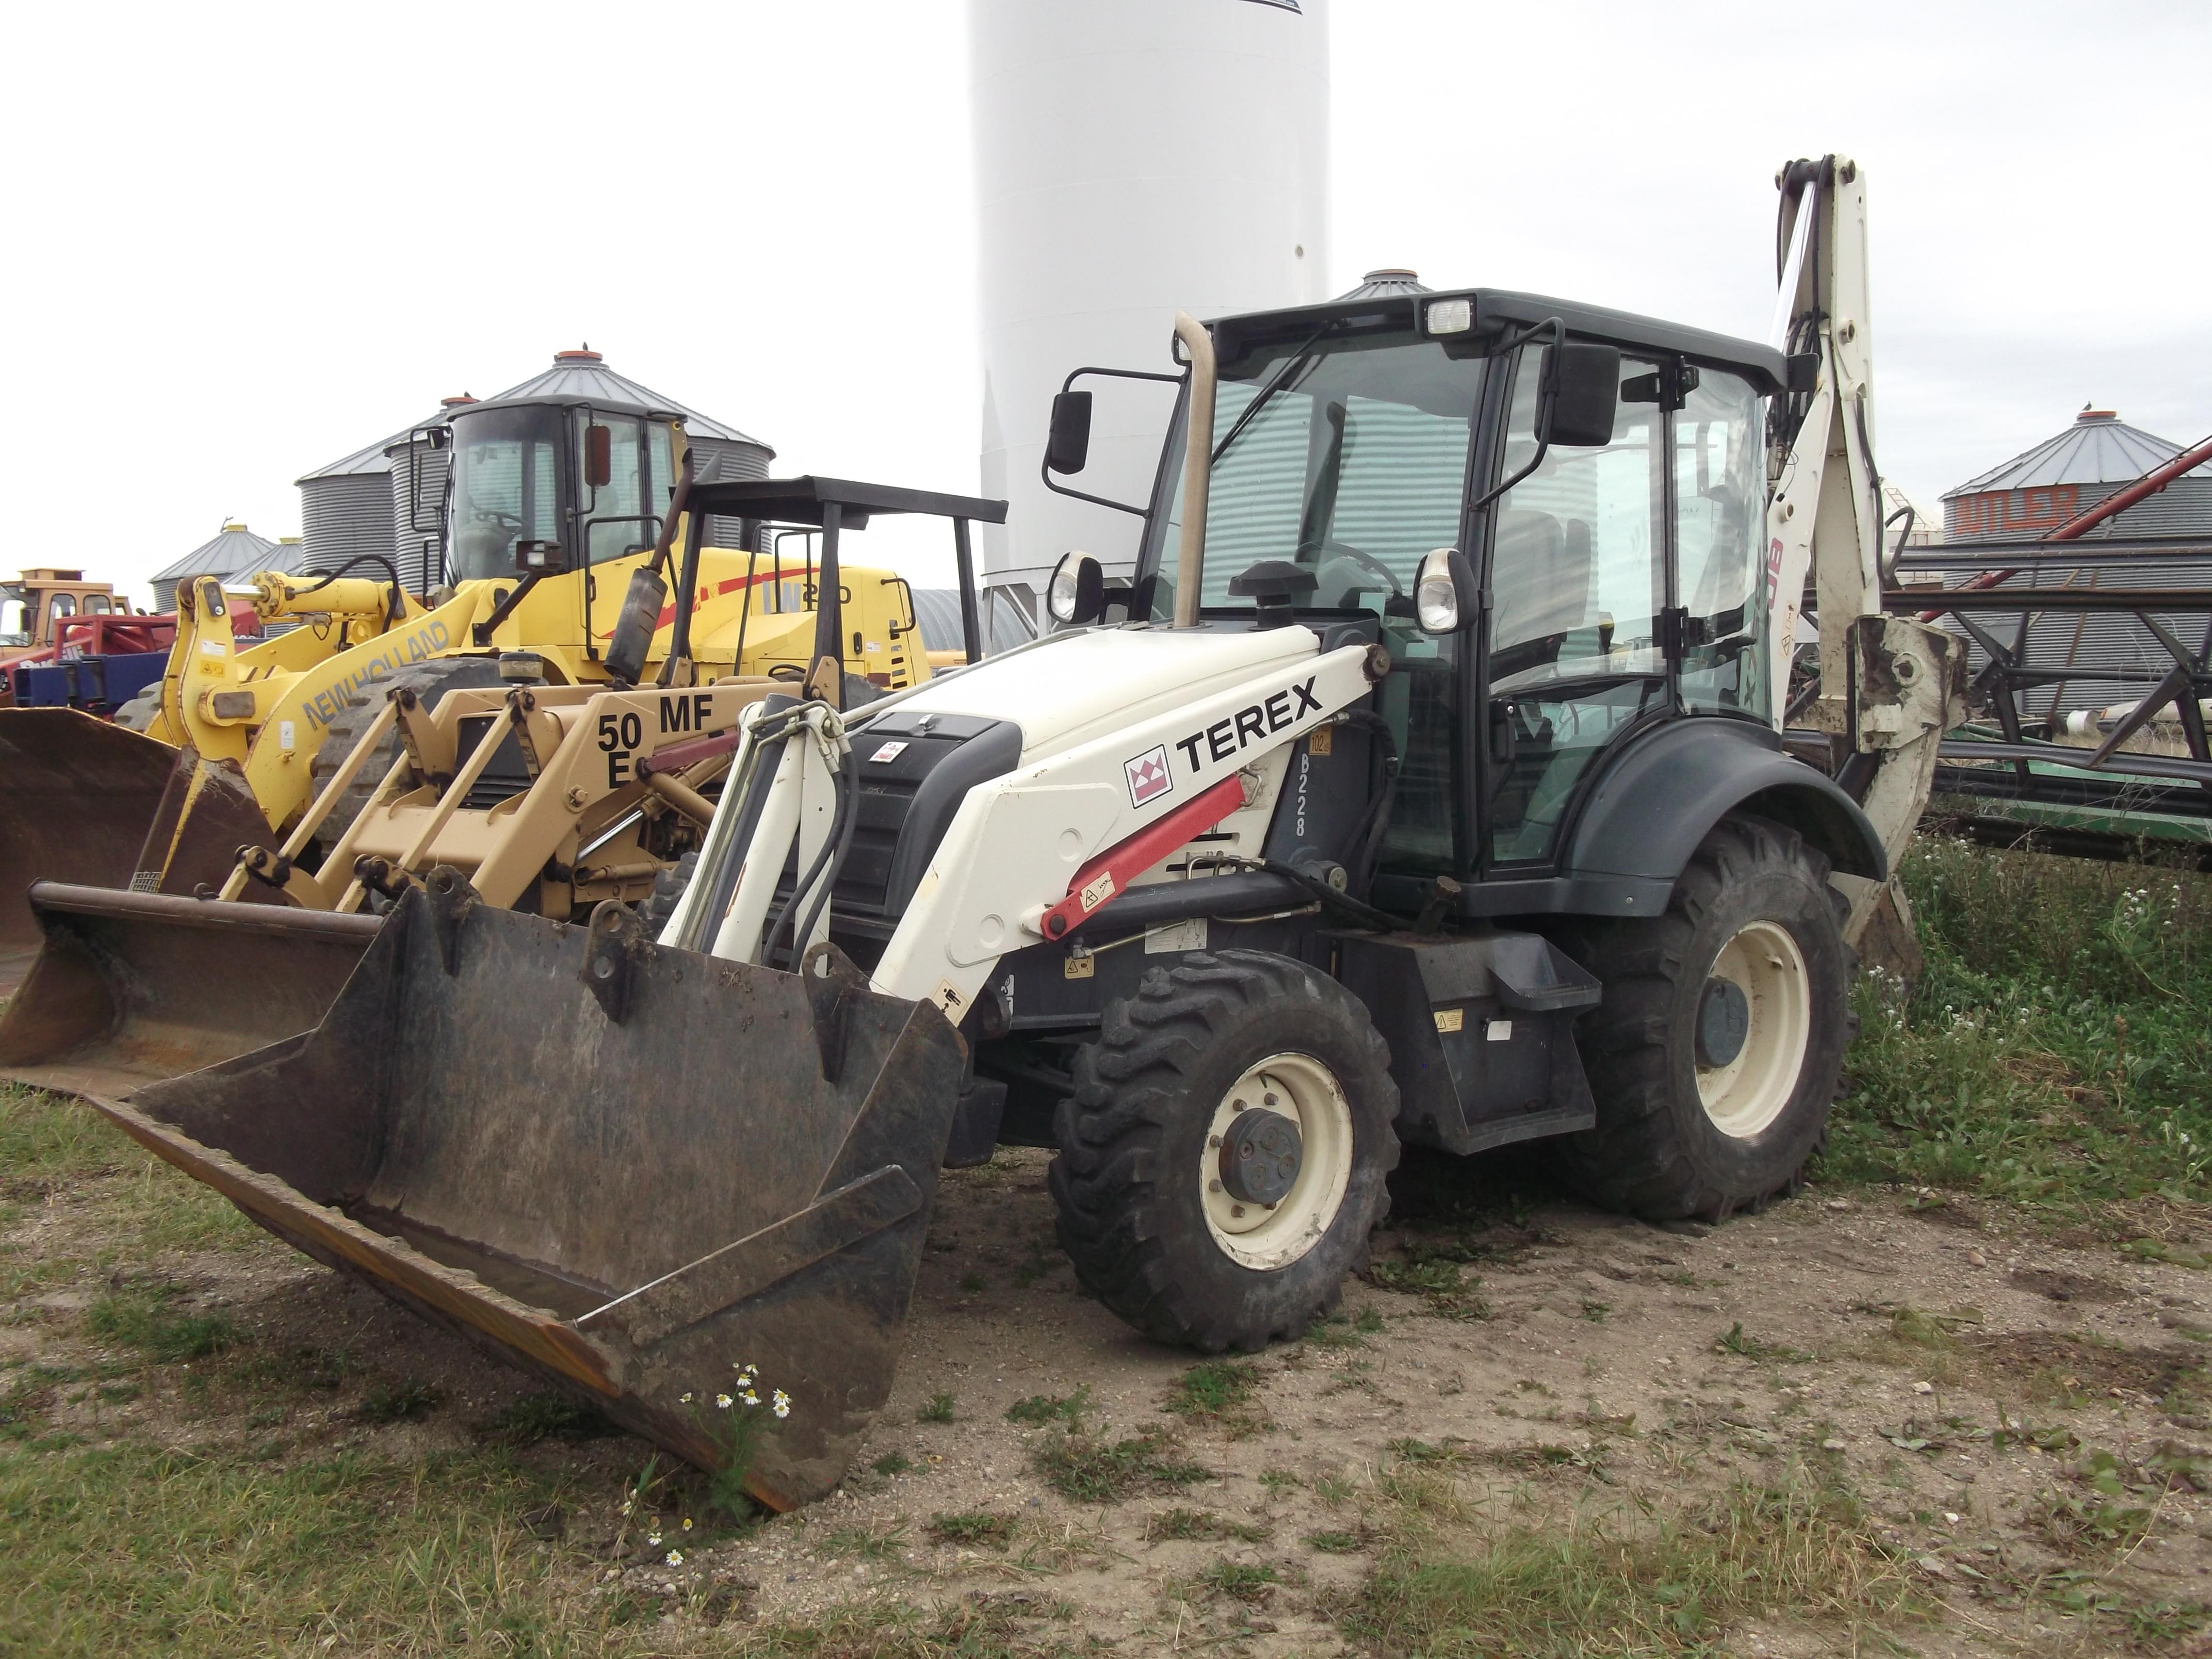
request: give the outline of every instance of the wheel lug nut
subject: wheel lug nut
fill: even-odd
[[[1208,1181],[1207,1190],[1212,1193],[1220,1193],[1223,1189],[1222,1182],[1218,1179],[1212,1179]]]
[[[1245,1212],[1243,1206],[1240,1204],[1231,1206],[1231,1213],[1232,1218],[1242,1218]]]

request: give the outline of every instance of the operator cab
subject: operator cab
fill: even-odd
[[[1599,755],[1661,722],[1708,717],[1771,728],[1765,612],[1765,398],[1783,390],[1781,354],[1727,337],[1540,296],[1477,289],[1393,294],[1214,322],[1218,377],[1200,617],[1210,628],[1306,623],[1334,644],[1357,626],[1388,647],[1393,665],[1381,698],[1400,770],[1375,892],[1377,903],[1413,910],[1436,875],[1510,881],[1553,875]],[[1089,580],[1089,619],[1172,620],[1188,387],[1164,450],[1133,586],[1110,596]]]
[[[579,399],[483,402],[457,412],[451,420],[452,459],[447,505],[447,575],[453,583],[580,568],[653,547],[677,480],[680,413],[636,407],[611,407]]]

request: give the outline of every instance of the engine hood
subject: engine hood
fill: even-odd
[[[1100,629],[1064,635],[1046,643],[975,665],[939,684],[927,684],[899,702],[898,713],[962,714],[1016,723],[1024,732],[1023,760],[1071,748],[1262,673],[1269,668],[1317,654],[1320,639],[1306,627],[1293,625],[1261,631],[1215,631],[1206,629]]]

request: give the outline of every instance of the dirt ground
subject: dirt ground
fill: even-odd
[[[1356,1651],[1342,1621],[1385,1546],[1393,1472],[1444,1471],[1475,1517],[1644,1516],[1736,1480],[1772,1481],[1791,1463],[1828,1472],[1860,1495],[1881,1551],[1933,1609],[1905,1638],[1918,1654],[2103,1650],[2121,1625],[2067,1615],[2047,1590],[2087,1562],[2144,1605],[2212,1601],[2212,1409],[2191,1392],[2212,1319],[2212,1276],[2182,1265],[2126,1259],[2106,1243],[2056,1242],[2008,1214],[1887,1192],[1809,1192],[1753,1218],[1662,1230],[1584,1209],[1534,1182],[1534,1196],[1472,1217],[1434,1199],[1455,1166],[1413,1166],[1369,1278],[1348,1282],[1340,1316],[1206,1392],[1186,1383],[1196,1357],[1150,1346],[1079,1291],[1054,1242],[1042,1153],[1004,1152],[989,1168],[948,1175],[925,1260],[896,1391],[842,1492],[818,1506],[709,1543],[679,1489],[659,1488],[627,1517],[620,1504],[650,1451],[626,1437],[544,1441],[526,1455],[568,1465],[574,1499],[541,1522],[607,1594],[661,1598],[679,1621],[705,1606],[761,1623],[813,1618],[854,1601],[963,1599],[1067,1639],[1147,1652],[1221,1643],[1255,1655]],[[125,1434],[295,1458],[355,1443],[399,1458],[474,1443],[487,1417],[538,1385],[270,1241],[153,1263],[191,1309],[226,1313],[261,1353],[328,1352],[360,1366],[274,1419],[192,1386],[189,1364],[135,1399],[56,1404],[54,1421],[97,1441]],[[30,1294],[0,1322],[0,1363],[83,1364],[99,1355],[76,1313],[106,1286],[79,1281]],[[1135,1484],[1116,1501],[1071,1501],[1047,1477],[1072,1421],[1090,1449],[1137,1442]],[[82,1202],[58,1191],[20,1212],[5,1240],[17,1262],[91,1251]],[[1843,1622],[1779,1616],[1731,1627],[1729,1650],[1752,1655],[1857,1650]],[[358,1408],[366,1377],[422,1384],[425,1409],[374,1425]]]

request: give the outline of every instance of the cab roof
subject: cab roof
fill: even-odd
[[[1225,316],[1210,323],[1222,361],[1231,362],[1257,346],[1306,339],[1326,326],[1344,336],[1395,332],[1421,333],[1427,307],[1444,300],[1468,299],[1473,302],[1474,326],[1466,333],[1436,337],[1476,340],[1559,317],[1570,334],[1624,349],[1668,355],[1741,374],[1763,395],[1775,395],[1785,389],[1784,354],[1765,345],[1716,332],[1588,304],[1509,290],[1476,288],[1419,292],[1364,292],[1316,305]]]

